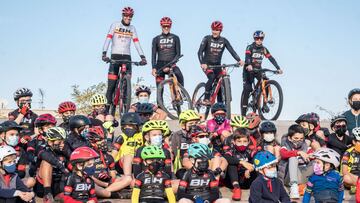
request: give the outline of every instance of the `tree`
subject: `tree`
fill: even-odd
[[[85,89],[83,89],[81,90],[79,85],[72,85],[72,87],[73,91],[71,95],[77,106],[77,112],[80,114],[87,114],[91,112],[92,108],[91,109],[90,99],[95,93],[104,94],[105,96],[106,90],[106,84],[103,82],[98,83],[100,84],[93,85]]]

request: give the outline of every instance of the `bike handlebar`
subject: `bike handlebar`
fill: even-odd
[[[143,66],[146,64],[143,64],[140,62],[131,61],[127,60],[117,60],[111,59],[109,62],[109,63],[114,64],[132,64],[136,66]]]
[[[278,74],[278,71],[277,70],[273,70],[264,68],[265,69],[253,69],[252,72],[257,73],[263,73],[270,72],[276,74]]]
[[[229,64],[215,65],[209,65],[208,68],[212,69],[216,68],[220,68],[233,67],[240,67],[240,64],[236,63],[234,64]]]

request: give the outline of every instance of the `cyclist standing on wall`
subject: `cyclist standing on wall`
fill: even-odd
[[[208,66],[211,65],[220,65],[223,52],[224,52],[225,47],[237,62],[242,66],[244,63],[237,54],[227,39],[221,36],[220,35],[223,28],[223,24],[219,21],[214,21],[211,25],[212,35],[208,35],[204,37],[201,43],[200,47],[198,51],[198,56],[201,66],[202,70],[204,71],[208,78],[205,88],[205,95],[203,103],[206,105],[210,105],[211,104],[209,100],[210,98],[210,92],[213,84],[215,80],[221,73],[223,69],[209,69]],[[218,96],[218,102],[223,102],[219,100],[220,98]],[[218,95],[221,95],[221,91],[219,91]]]
[[[160,24],[162,29],[162,33],[154,38],[152,42],[152,74],[156,79],[156,83],[157,85],[164,79],[165,75],[169,72],[169,68],[164,68],[158,75],[156,72],[165,65],[172,61],[176,57],[180,56],[181,52],[180,40],[178,36],[170,32],[172,24],[172,20],[168,17],[164,17],[160,19]],[[173,70],[180,84],[184,87],[184,81],[182,73],[178,66],[174,66]]]
[[[268,58],[271,63],[275,66],[278,71],[278,75],[283,73],[276,61],[272,56],[269,51],[262,43],[264,39],[265,35],[263,31],[257,30],[259,31],[255,31],[253,35],[254,41],[252,44],[247,46],[246,51],[245,64],[243,72],[243,97],[241,103],[241,113],[244,117],[246,115],[247,107],[249,96],[252,90],[252,84],[255,78],[260,81],[262,74],[260,73],[255,73],[251,71],[254,69],[261,69],[262,61],[264,57]],[[268,108],[266,104],[262,108]],[[273,101],[268,101],[269,104]]]
[[[140,44],[135,27],[132,25],[130,25],[132,18],[134,14],[134,10],[130,7],[125,7],[122,11],[122,20],[119,22],[115,22],[112,24],[108,33],[103,47],[102,60],[108,62],[111,60],[106,56],[110,43],[112,44],[111,51],[111,59],[116,60],[124,60],[131,61],[131,54],[130,49],[131,41],[133,41],[136,49],[141,58],[141,64],[145,65],[147,62]],[[118,77],[119,68],[120,64],[110,64],[108,75],[108,86],[106,96],[109,105],[110,103],[111,105],[113,92],[115,91],[116,82]],[[130,78],[132,70],[131,64],[127,64],[127,74]]]

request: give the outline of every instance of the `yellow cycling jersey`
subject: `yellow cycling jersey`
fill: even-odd
[[[348,171],[352,173],[356,172],[360,172],[360,153],[356,151],[354,147],[352,147],[347,150],[346,151],[343,156],[342,159],[341,170],[341,174],[344,166],[348,168]]]
[[[143,146],[143,136],[141,132],[137,132],[133,137],[129,137],[123,133],[121,135],[123,139],[123,143],[122,143],[117,155],[115,161],[117,161],[122,157],[125,155],[135,155],[136,150],[140,147]]]

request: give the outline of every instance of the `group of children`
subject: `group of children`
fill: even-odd
[[[320,125],[319,116],[312,112],[300,116],[284,136],[278,136],[275,124],[270,121],[261,121],[260,117],[253,113],[246,116],[234,116],[230,121],[226,117],[226,107],[221,103],[216,103],[211,108],[212,119],[205,121],[193,110],[183,111],[179,117],[180,130],[172,132],[163,117],[162,111],[155,105],[148,103],[151,91],[142,85],[136,92],[139,102],[133,105],[131,111],[122,115],[120,122],[121,133],[117,135],[114,130],[120,124],[107,112],[105,95],[95,94],[90,100],[94,110],[87,116],[76,114],[76,105],[71,102],[64,102],[59,105],[58,112],[64,121],[59,126],[54,116],[50,114],[37,115],[31,111],[31,90],[24,88],[17,90],[14,96],[19,108],[9,115],[9,120],[0,124],[0,202],[35,202],[35,196],[42,197],[44,202],[53,202],[61,198],[66,202],[79,202],[96,203],[98,198],[131,198],[132,202],[218,202],[228,203],[230,199],[222,197],[219,188],[225,186],[232,189],[232,200],[241,201],[241,189],[250,189],[249,202],[290,202],[303,196],[303,202],[310,202],[311,196],[318,202],[343,202],[345,186],[355,195],[356,201],[360,203],[360,180],[360,128],[356,127],[349,132],[346,116],[337,116],[331,122],[331,133]],[[147,105],[153,111],[145,112],[137,112],[142,105]],[[284,186],[290,186],[289,195]]]

